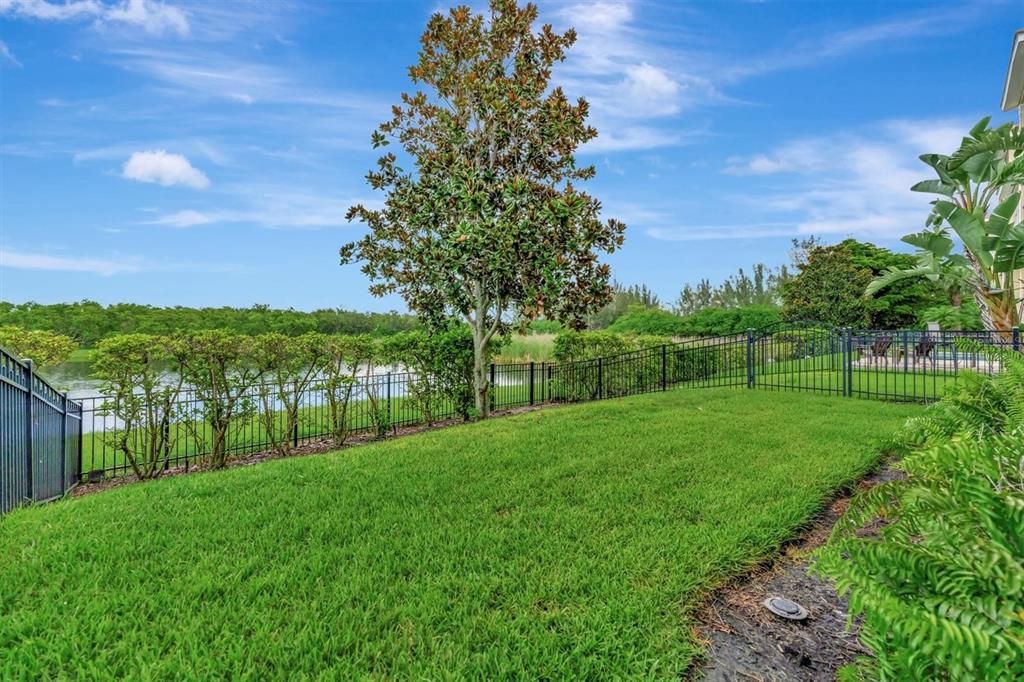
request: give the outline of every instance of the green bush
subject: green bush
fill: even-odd
[[[920,418],[911,420],[898,442],[910,450],[899,466],[907,478],[882,484],[857,496],[815,564],[815,570],[835,580],[839,591],[850,595],[851,614],[863,616],[860,638],[876,657],[861,660],[847,672],[851,677],[883,679],[1024,680],[1024,514],[1024,358],[1014,351],[989,351],[1005,368],[1001,375],[971,378]],[[863,527],[881,521],[880,531],[864,535]],[[963,346],[978,351],[977,343]]]
[[[609,332],[564,332],[555,339],[555,358],[560,364],[553,393],[568,400],[586,400],[630,394],[655,389],[662,385],[693,381],[705,381],[726,373],[739,373],[746,370],[746,343],[702,345],[696,343],[680,344],[661,336],[616,334]]]
[[[660,309],[632,309],[618,319],[608,328],[608,332],[623,333],[646,334],[675,337],[730,336],[741,334],[751,328],[760,329],[779,322],[781,318],[779,309],[772,306],[759,305],[734,308],[708,308],[694,314],[682,317]]]

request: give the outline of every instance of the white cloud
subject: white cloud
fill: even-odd
[[[173,33],[183,37],[189,35],[190,27],[186,13],[181,9],[157,0],[122,0],[110,4],[96,0],[70,0],[60,3],[53,3],[46,0],[0,0],[0,13],[22,18],[49,21],[64,21],[92,19],[98,24],[120,24],[142,28],[146,33],[154,35]]]
[[[59,108],[68,106],[67,102],[59,98],[55,98],[51,97],[40,100],[39,103],[42,106],[54,108]]]
[[[0,246],[0,267],[24,270],[81,273],[108,276],[148,272],[198,272],[209,273],[236,272],[242,269],[238,264],[220,263],[154,261],[141,256],[116,254],[104,257],[78,256],[22,251]],[[119,230],[107,228],[103,231],[117,233]]]
[[[732,159],[725,169],[728,173],[747,175],[791,174],[785,186],[774,184],[764,196],[752,189],[747,199],[766,211],[793,214],[793,233],[851,235],[872,238],[893,239],[923,227],[933,196],[909,191],[912,185],[931,176],[930,171],[917,157],[926,152],[950,153],[959,143],[962,132],[970,128],[971,122],[943,119],[886,121],[854,131],[840,131],[831,135],[793,140],[766,154],[758,154],[746,160]]]
[[[255,100],[251,95],[244,93],[228,93],[228,98],[234,101],[249,105],[253,104]]]
[[[638,65],[626,67],[626,79],[623,85],[626,93],[632,102],[646,110],[651,115],[666,115],[676,113],[679,109],[678,95],[680,88],[680,84],[674,80],[662,69],[644,62]]]
[[[726,225],[708,225],[677,227],[656,227],[647,229],[645,233],[649,236],[658,240],[675,242],[738,239],[753,239],[794,236],[794,225],[786,223],[768,223],[757,225],[744,224]]]
[[[350,206],[359,203],[371,208],[378,208],[382,205],[379,198],[340,197],[308,189],[264,183],[242,183],[223,187],[219,194],[235,206],[199,210],[186,209],[164,214],[142,224],[178,229],[220,224],[249,224],[271,229],[306,229],[310,230],[345,227],[349,224],[345,217]]]
[[[14,55],[8,46],[4,41],[0,40],[0,63],[6,62],[18,68],[22,68],[22,64]]]
[[[142,260],[137,257],[122,257],[109,259],[74,256],[58,256],[36,253],[29,253],[0,248],[0,266],[17,269],[72,272],[92,273],[107,276],[117,274],[138,272],[142,270]]]
[[[95,17],[103,12],[105,6],[97,0],[70,0],[60,3],[51,3],[46,0],[0,0],[0,12],[20,17],[41,20],[62,21],[80,18]]]
[[[158,183],[165,186],[169,186],[181,184],[198,189],[205,189],[210,186],[210,181],[204,173],[192,166],[188,159],[179,154],[168,153],[164,150],[134,152],[123,166],[122,177],[142,182]]]
[[[652,238],[668,241],[685,241],[793,237],[813,235],[892,240],[922,228],[933,196],[909,191],[912,185],[931,176],[931,171],[917,157],[926,152],[950,153],[973,122],[968,120],[934,119],[913,120],[905,119],[878,122],[855,129],[785,141],[774,149],[744,157],[727,158],[723,173],[745,177],[742,188],[717,198],[730,214],[721,225],[679,225],[676,216],[694,213],[669,206],[660,207],[659,213],[633,223]],[[751,220],[742,223],[736,216],[751,215]]]
[[[217,215],[213,215],[189,209],[190,210],[183,210],[162,216],[155,220],[146,222],[151,224],[177,228],[184,228],[209,224],[219,222]]]
[[[189,34],[189,23],[185,14],[182,10],[163,3],[152,0],[128,0],[122,4],[109,8],[104,16],[106,21],[123,23],[141,27],[148,33],[156,35],[173,32],[183,37]]]

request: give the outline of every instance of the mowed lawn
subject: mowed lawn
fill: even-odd
[[[710,588],[771,553],[798,530],[839,486],[858,477],[878,459],[880,441],[920,408],[874,401],[732,389],[676,391],[552,409],[416,435],[335,453],[133,485],[0,517],[0,679],[61,678],[201,679],[224,678],[576,679],[677,677],[701,651],[693,633],[693,615]]]

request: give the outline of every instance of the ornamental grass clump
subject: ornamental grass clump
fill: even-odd
[[[907,479],[883,483],[857,496],[815,564],[816,571],[835,580],[839,591],[849,595],[851,616],[863,616],[860,638],[874,655],[843,671],[848,679],[918,680],[1024,680],[1024,359],[1017,351],[988,351],[1004,370],[994,377],[973,376],[925,415],[909,422],[900,440],[910,451],[899,465]],[[978,344],[966,343],[967,350],[981,350]]]

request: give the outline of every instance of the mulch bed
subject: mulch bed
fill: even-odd
[[[343,445],[339,447],[329,438],[305,442],[285,455],[281,455],[272,451],[266,451],[231,457],[227,462],[225,468],[230,468],[250,466],[270,460],[314,455],[382,441],[370,433],[355,433],[348,437]],[[96,493],[126,485],[149,482],[132,474],[105,479],[94,483],[80,483],[69,492],[67,496],[74,497]],[[467,423],[460,418],[434,422],[431,426],[419,425],[393,428],[385,440]],[[187,467],[182,465],[165,470],[159,478],[192,474],[210,470],[204,465],[193,464]],[[552,407],[553,405],[536,405],[491,412],[492,417],[508,416]]]
[[[702,665],[692,670],[688,678],[718,681],[749,680],[767,681],[786,680],[834,680],[838,670],[858,657],[871,654],[858,642],[856,622],[852,631],[847,629],[848,606],[846,599],[839,597],[830,582],[808,574],[809,553],[827,540],[833,526],[847,508],[850,498],[848,492],[819,514],[799,538],[785,546],[780,556],[718,590],[699,614],[699,634],[706,643],[705,658]],[[774,615],[763,606],[763,600],[772,596],[784,597],[803,605],[810,614],[805,621],[792,621]],[[861,481],[859,490],[902,475],[894,469],[887,467]]]

